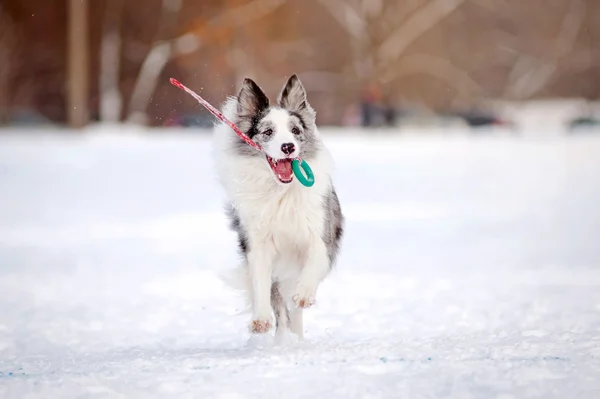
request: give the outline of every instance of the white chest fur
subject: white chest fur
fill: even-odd
[[[227,166],[227,172],[228,178],[223,179],[223,183],[249,237],[253,240],[273,243],[277,251],[291,251],[295,246],[299,249],[323,234],[324,219],[323,198],[329,185],[329,176],[323,169],[318,159],[312,162],[312,167],[316,177],[315,185],[308,187],[303,186],[296,180],[289,184],[285,185],[278,183],[264,160],[260,158],[252,159],[245,158],[243,163],[232,160]]]

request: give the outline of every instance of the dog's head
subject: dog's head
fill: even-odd
[[[278,181],[282,183],[290,183],[293,179],[291,161],[295,158],[310,158],[315,155],[318,148],[315,123],[316,113],[307,101],[305,89],[297,76],[293,75],[289,79],[280,93],[276,104],[271,105],[268,98],[261,89],[253,80],[246,78],[237,97],[237,112],[238,127],[253,141],[260,145],[266,153],[266,157],[241,141],[237,148],[241,155],[260,156],[267,158],[265,165],[269,165]]]

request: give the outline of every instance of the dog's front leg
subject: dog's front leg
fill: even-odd
[[[325,244],[321,238],[317,235],[313,240],[309,248],[304,265],[300,274],[295,294],[292,299],[299,308],[307,308],[311,306],[315,303],[316,292],[319,285],[329,272],[330,268],[330,264]]]
[[[271,291],[272,275],[272,266],[275,255],[275,251],[272,245],[262,244],[251,249],[247,255],[249,271],[252,287],[252,296],[253,314],[249,329],[254,333],[265,333],[269,331],[272,325]]]

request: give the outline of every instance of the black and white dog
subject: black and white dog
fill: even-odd
[[[260,145],[265,153],[256,150],[243,141],[224,123],[217,124],[214,132],[216,165],[220,181],[228,197],[227,211],[233,229],[237,232],[243,263],[234,273],[230,283],[246,292],[252,311],[250,330],[254,333],[267,333],[271,328],[274,313],[277,329],[276,335],[280,336],[290,330],[301,338],[303,334],[302,310],[314,304],[317,288],[332,268],[339,250],[344,221],[339,202],[331,177],[333,162],[323,143],[316,125],[316,113],[307,101],[305,89],[297,76],[292,75],[282,90],[276,104],[270,104],[269,99],[253,80],[246,78],[237,97],[229,97],[223,107],[222,113],[240,128],[253,141]],[[315,182],[312,187],[304,187],[294,177],[290,161],[298,157],[306,160],[314,172]]]

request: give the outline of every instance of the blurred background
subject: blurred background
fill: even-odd
[[[0,0],[0,398],[399,398],[600,398],[600,0]],[[168,83],[173,76],[217,106],[237,92],[244,76],[252,77],[273,100],[291,74],[296,72],[307,89],[323,139],[336,164],[334,180],[347,223],[337,266],[319,288],[316,305],[305,312],[305,342],[277,348],[250,334],[242,300],[218,278],[240,262],[236,239],[223,212],[224,195],[215,178],[209,128],[216,119],[187,94]]]
[[[3,0],[0,4],[0,124],[54,124],[78,127],[93,122],[127,122],[152,126],[207,126],[212,118],[191,101],[181,101],[182,93],[169,85],[168,77],[176,77],[217,105],[236,91],[244,76],[252,77],[272,96],[276,95],[288,75],[297,73],[305,85],[322,125],[400,126],[404,124],[446,125],[450,124],[518,126],[523,102],[562,110],[558,122],[567,126],[598,123],[597,101],[600,95],[600,3],[595,0],[235,0]]]

